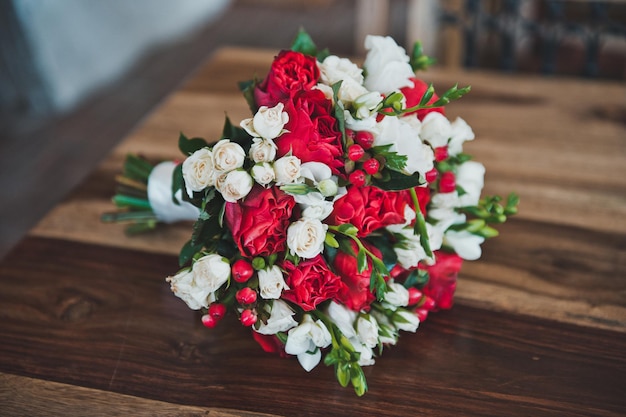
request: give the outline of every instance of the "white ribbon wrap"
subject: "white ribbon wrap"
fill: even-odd
[[[200,210],[191,204],[182,200],[182,191],[179,189],[175,195],[180,204],[178,205],[172,200],[172,180],[173,172],[176,166],[175,162],[167,161],[161,163],[154,167],[148,179],[147,191],[150,204],[152,209],[159,220],[166,223],[173,223],[178,221],[191,220],[197,220],[199,216]]]

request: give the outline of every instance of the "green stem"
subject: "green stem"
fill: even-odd
[[[429,242],[426,225],[426,222],[420,208],[419,201],[414,187],[410,189],[412,199],[415,206],[416,218],[415,230],[419,235],[421,244],[427,256],[432,257],[433,255]]]

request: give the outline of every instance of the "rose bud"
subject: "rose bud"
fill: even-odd
[[[237,292],[235,296],[237,301],[238,302],[243,305],[247,305],[251,304],[255,302],[257,298],[257,295],[256,291],[249,287],[245,287],[238,291]]]
[[[348,158],[352,161],[357,161],[363,157],[365,153],[364,149],[360,145],[357,144],[349,146],[347,153]]]
[[[243,326],[249,327],[255,324],[257,320],[257,315],[255,311],[253,310],[243,310],[241,314],[240,320]]]
[[[243,259],[240,259],[233,264],[231,269],[231,273],[233,278],[236,282],[243,283],[249,280],[252,276],[254,271],[252,265],[247,261]]]
[[[363,168],[367,174],[373,175],[377,173],[380,167],[380,164],[378,160],[374,158],[371,158],[363,163]]]
[[[366,178],[365,173],[361,170],[356,170],[350,174],[349,177],[349,182],[355,186],[360,187],[364,185],[366,180]]]

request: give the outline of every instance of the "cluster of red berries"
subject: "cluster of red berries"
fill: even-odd
[[[248,327],[254,325],[257,320],[257,314],[254,308],[257,298],[257,291],[249,286],[244,286],[235,293],[235,299],[243,308],[240,317],[240,321],[243,325]],[[231,276],[234,281],[238,283],[246,283],[251,279],[254,273],[254,268],[248,261],[241,259],[233,263],[231,267]],[[219,303],[212,303],[209,307],[207,313],[202,318],[202,323],[207,327],[212,328],[216,326],[219,321],[223,318],[226,312],[226,305]]]
[[[350,183],[358,187],[365,185],[369,176],[376,175],[383,166],[384,162],[374,157],[366,151],[373,147],[374,138],[373,133],[366,131],[353,131],[346,128],[346,135],[348,140],[347,157],[350,162],[347,165],[347,170],[350,171],[348,179]]]

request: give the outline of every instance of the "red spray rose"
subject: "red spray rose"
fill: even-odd
[[[332,102],[319,90],[311,90],[309,91],[302,91],[294,95],[292,99],[285,102],[285,110],[289,116],[289,121],[285,126],[286,132],[274,140],[278,148],[278,156],[282,156],[290,152],[304,162],[320,162],[329,166],[334,174],[339,174],[344,165],[341,141],[341,134],[339,130],[337,120],[331,115],[332,109]]]
[[[376,298],[374,294],[369,290],[372,265],[368,257],[368,267],[363,271],[359,273],[356,257],[341,251],[338,251],[333,264],[335,271],[341,278],[345,286],[338,296],[338,301],[343,304],[348,308],[355,311],[365,310],[369,310],[371,304]],[[381,252],[376,248],[366,244],[367,249],[380,259],[382,257]],[[357,243],[351,242],[355,255],[358,251]]]
[[[266,256],[285,250],[286,242],[286,231],[296,202],[293,198],[276,187],[266,189],[257,185],[252,190],[244,199],[234,203],[226,202],[225,213],[225,219],[241,254],[247,257]]]
[[[274,60],[267,76],[264,81],[255,88],[254,93],[255,99],[257,106],[265,106],[272,107],[291,96],[294,93],[301,90],[309,90],[316,85],[320,76],[320,72],[314,57],[305,55],[299,52],[289,51],[281,51]]]
[[[435,303],[434,310],[451,308],[453,304],[453,298],[457,282],[457,275],[461,268],[463,260],[457,255],[436,250],[435,255],[436,263],[433,265],[420,265],[420,269],[425,269],[429,275],[429,280],[426,286],[422,290],[424,295],[433,299]]]
[[[282,268],[286,271],[286,282],[290,289],[282,292],[282,298],[296,303],[306,311],[314,310],[318,304],[326,300],[335,298],[344,286],[341,278],[332,272],[321,255],[315,257],[301,262],[296,266],[291,262],[287,261],[282,264]]]
[[[405,87],[399,90],[404,94],[406,100],[406,107],[409,108],[418,105],[428,88],[428,84],[421,80],[414,77],[410,79],[414,84],[414,88]],[[438,112],[445,115],[444,107],[434,107],[436,108],[418,110],[410,114],[417,114],[418,119],[421,120],[430,112]],[[432,104],[440,98],[435,93],[427,104]]]
[[[346,223],[350,223],[358,228],[360,237],[368,236],[374,230],[390,225],[404,223],[405,208],[409,203],[412,208],[412,201],[408,191],[401,191],[395,192],[385,191],[373,186],[358,187],[353,186],[348,188],[348,192],[335,202],[333,211],[326,221],[330,225],[338,225]]]

